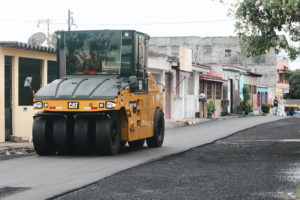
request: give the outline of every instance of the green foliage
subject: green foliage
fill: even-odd
[[[248,101],[250,98],[250,87],[245,85],[243,88],[243,93],[244,101],[247,102],[248,102]]]
[[[297,186],[296,198],[299,199],[300,199],[300,188],[298,187]]]
[[[244,100],[242,101],[240,101],[240,108],[243,112],[244,110],[247,115],[250,111],[251,111],[252,107],[248,102],[250,98],[250,87],[246,86],[244,86],[243,89],[243,96]]]
[[[300,39],[300,0],[242,0],[236,3],[232,8],[230,13],[236,19],[235,28],[239,35],[245,46],[245,52],[242,52],[247,56],[257,56],[262,55],[268,52],[273,48],[277,54],[280,49],[285,49],[288,53],[291,60],[294,60],[300,53],[300,49],[299,45]],[[288,42],[285,38],[279,37],[278,33],[286,33],[292,42]]]
[[[213,114],[215,111],[215,104],[214,100],[209,100],[209,101],[205,103],[206,109],[207,107],[207,112]]]
[[[262,104],[262,112],[266,114],[269,113],[270,109],[270,104]]]
[[[241,101],[240,104],[240,108],[243,112],[244,110],[247,115],[252,109],[252,105],[247,102],[243,101]]]
[[[286,76],[287,75],[290,87],[289,91],[288,98],[296,99],[300,99],[300,70],[295,70],[297,71],[290,71],[286,72]]]

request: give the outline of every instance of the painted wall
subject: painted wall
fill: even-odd
[[[56,54],[29,50],[4,47],[0,47],[0,108],[0,142],[4,142],[5,131],[4,100],[4,56],[12,56],[12,132],[14,136],[23,136],[27,137],[32,138],[32,129],[33,119],[32,117],[36,111],[34,111],[33,106],[19,106],[18,103],[19,96],[18,98],[19,72],[19,57],[38,59],[42,60],[42,84],[43,86],[47,84],[47,60],[56,61]]]
[[[257,87],[257,96],[261,97],[259,99],[260,104],[259,102],[259,104],[260,110],[259,108],[260,112],[262,112],[261,107],[262,109],[262,105],[263,103],[264,105],[267,98],[267,103],[269,103],[268,98],[269,100],[269,92],[268,88],[264,87]],[[267,93],[267,97],[266,95]]]
[[[189,48],[193,50],[193,61],[211,66],[218,63],[230,63],[239,64],[242,68],[252,71],[250,72],[258,73],[263,75],[263,77],[257,78],[257,84],[268,87],[275,87],[277,80],[277,61],[275,52],[272,50],[268,53],[264,55],[256,57],[246,57],[241,54],[244,50],[244,46],[238,37],[193,37],[186,36],[188,37],[151,37],[149,44],[150,45],[149,49],[156,52],[159,52],[159,46],[165,46],[166,50],[165,54],[170,55],[176,56],[177,54],[172,53],[172,46],[181,46]],[[225,50],[231,50],[231,55],[226,57]]]

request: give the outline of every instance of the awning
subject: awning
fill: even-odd
[[[200,75],[199,78],[201,80],[203,80],[215,82],[226,82],[228,81],[223,79],[223,78],[207,75]]]
[[[202,80],[217,82],[228,82],[221,77],[223,76],[222,73],[215,70],[210,70],[209,73],[205,74],[206,75],[200,74],[199,79]]]

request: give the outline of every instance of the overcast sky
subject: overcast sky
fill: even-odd
[[[38,26],[38,20],[43,20],[50,19],[50,32],[67,29],[67,22],[68,8],[73,12],[74,22],[76,25],[72,26],[72,30],[97,29],[133,29],[147,33],[151,36],[227,36],[236,35],[234,32],[234,21],[227,16],[228,11],[228,7],[216,0],[150,0],[87,0],[83,1],[75,0],[70,1],[56,0],[47,1],[35,0],[29,0],[23,1],[15,0],[1,1],[0,24],[1,29],[0,34],[0,41],[17,41],[26,42],[31,35],[36,32],[47,32],[47,27],[45,23]],[[234,2],[234,0],[225,0],[228,2]],[[300,59],[298,65],[300,69]]]

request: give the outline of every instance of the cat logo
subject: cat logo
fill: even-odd
[[[68,102],[68,109],[79,109],[79,102]]]

